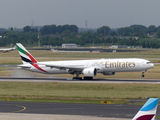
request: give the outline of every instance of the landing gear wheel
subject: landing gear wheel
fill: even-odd
[[[93,77],[84,77],[84,80],[93,80]]]
[[[76,80],[82,80],[82,77],[74,77],[71,79]]]
[[[141,77],[144,77],[144,75],[141,75]]]
[[[143,74],[147,71],[142,71],[142,73],[141,77],[142,77],[146,76]]]

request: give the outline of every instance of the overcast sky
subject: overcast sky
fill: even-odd
[[[0,0],[0,28],[7,28],[11,27],[22,28],[27,25],[41,26],[55,24],[55,25],[74,24],[80,27],[86,28],[85,23],[87,19],[87,28],[97,28],[105,25],[111,28],[116,28],[129,26],[135,24],[145,25],[147,27],[150,25],[160,26],[160,0]]]

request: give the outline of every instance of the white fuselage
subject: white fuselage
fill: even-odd
[[[63,61],[55,61],[39,62],[37,63],[40,68],[44,70],[37,69],[35,66],[33,66],[29,63],[28,62],[26,66],[31,66],[29,67],[22,67],[23,69],[35,72],[45,73],[48,74],[68,74],[68,70],[71,66],[71,68],[78,68],[82,69],[89,68],[95,68],[97,69],[97,73],[114,72],[126,72],[141,71],[145,71],[153,67],[155,65],[149,61],[144,59],[134,58],[124,58],[122,59],[106,59],[88,60],[81,60]],[[62,68],[51,67],[53,66],[51,65],[55,66],[54,65],[58,66],[62,66]],[[23,66],[25,66],[24,63]],[[19,67],[21,66],[20,64]],[[67,68],[68,65],[68,69]]]

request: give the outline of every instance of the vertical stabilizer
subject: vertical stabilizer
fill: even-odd
[[[28,63],[32,63],[30,64],[34,63],[37,63],[37,61],[26,49],[21,43],[17,43],[16,46],[18,50],[23,63],[23,64]]]
[[[158,105],[159,98],[152,98],[148,99],[148,100],[138,112],[134,117],[132,120],[155,120],[156,113]]]

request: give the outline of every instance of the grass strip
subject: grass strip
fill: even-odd
[[[2,98],[13,100],[11,99],[27,100],[29,101],[33,99],[35,100],[58,101],[67,101],[74,102],[72,101],[78,102],[87,101],[91,102],[91,101],[99,103],[99,102],[104,101],[111,101],[111,103],[113,103],[117,100],[119,102],[127,102],[124,100],[129,99],[144,99],[152,97],[156,97],[160,98],[160,88],[159,84],[154,84],[134,83],[123,83],[117,84],[107,83],[109,84],[103,83],[53,83],[33,83],[13,82],[0,82],[0,98],[4,99]]]

